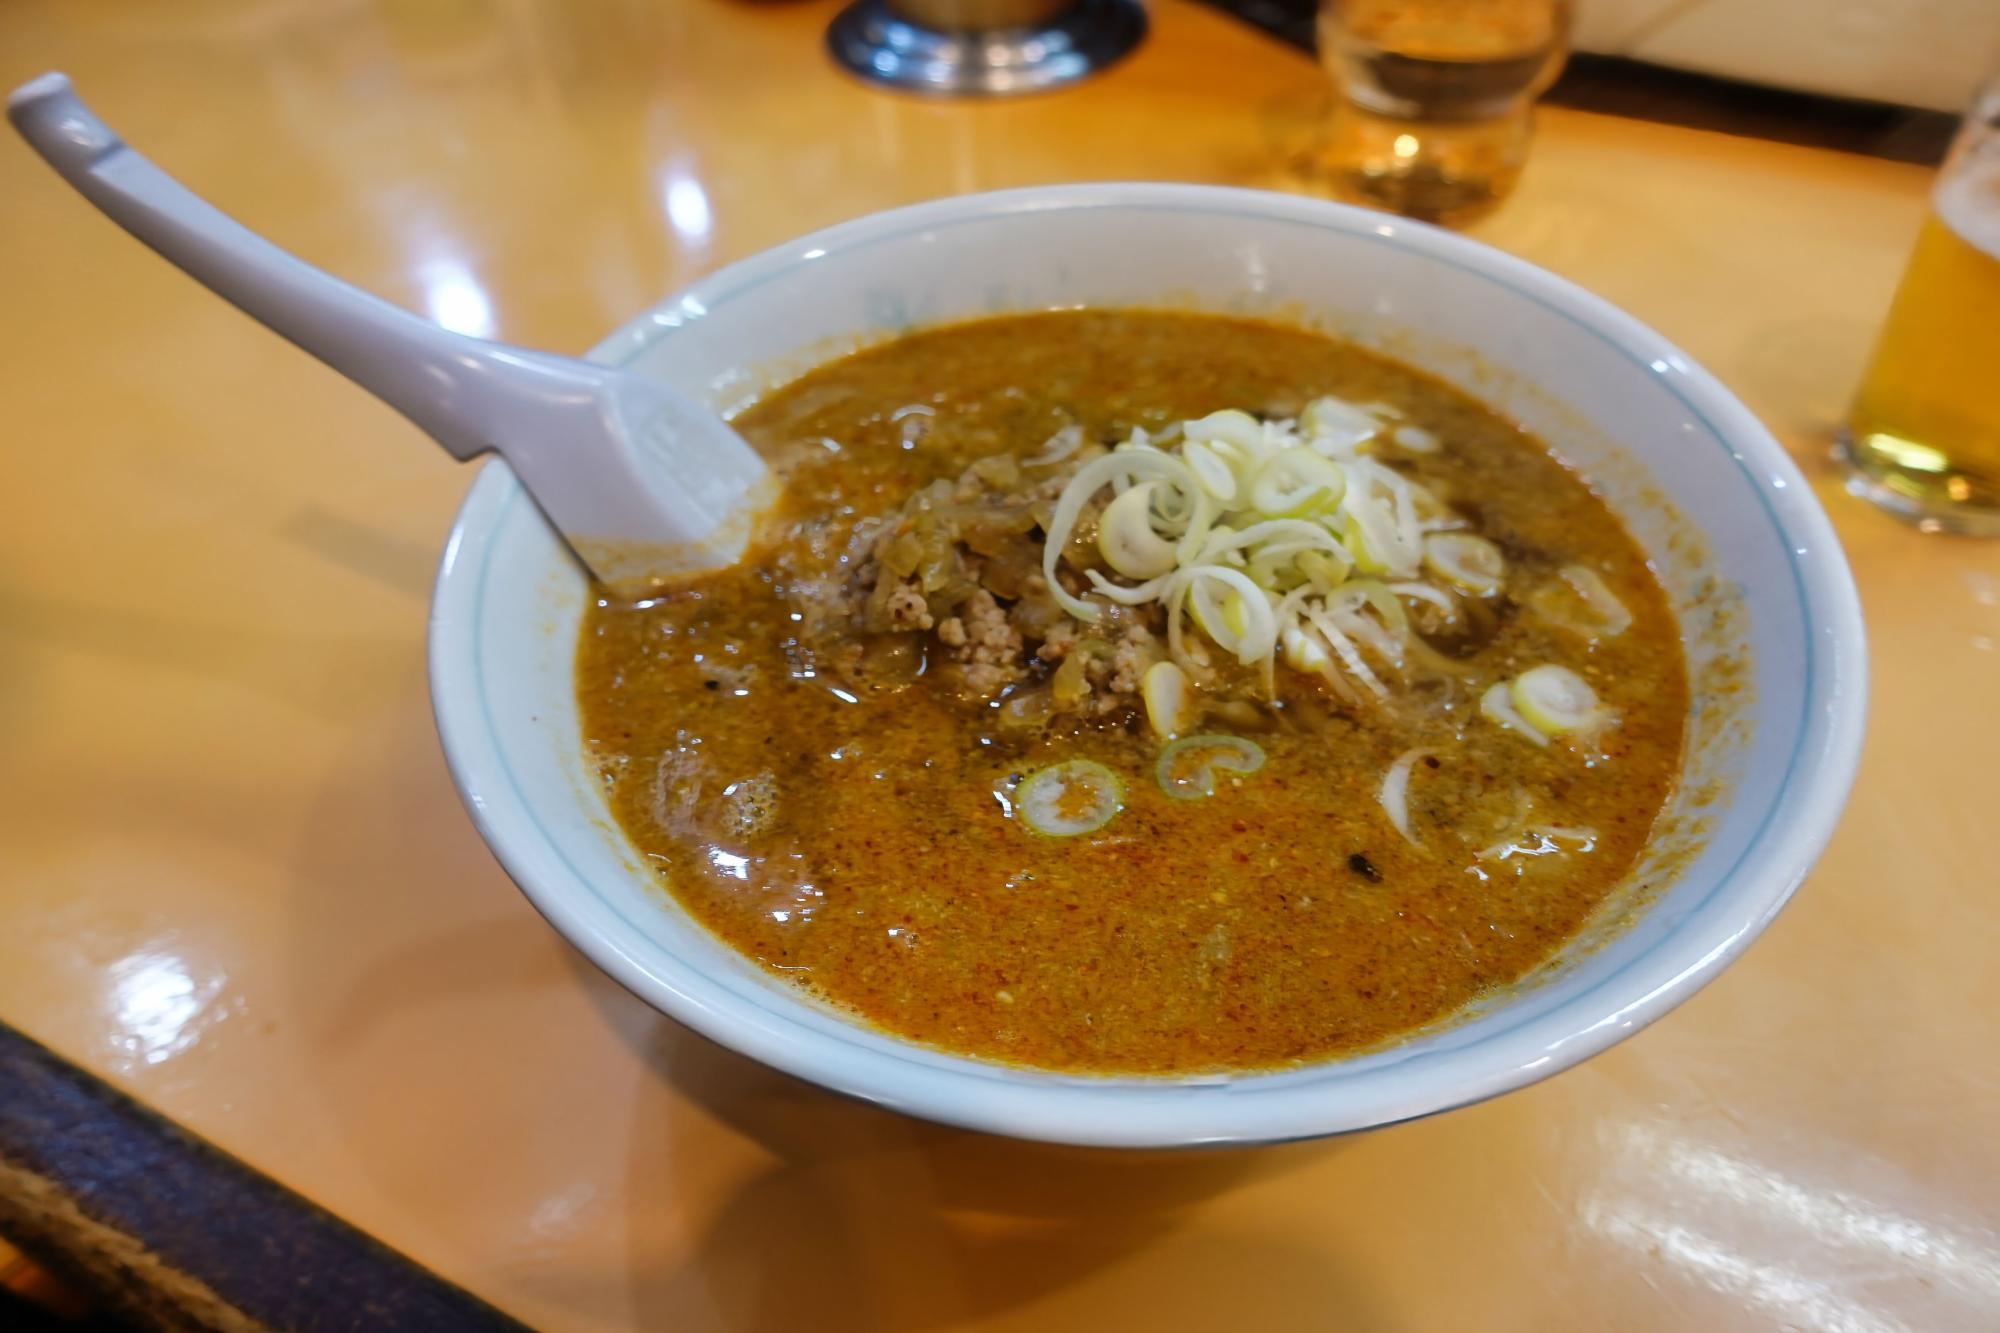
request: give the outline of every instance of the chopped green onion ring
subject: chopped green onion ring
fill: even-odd
[[[1069,837],[1091,832],[1103,827],[1122,810],[1123,786],[1116,774],[1103,764],[1089,760],[1070,760],[1045,767],[1026,775],[1013,794],[1013,805],[1022,820],[1033,832],[1052,837]]]
[[[1176,800],[1192,800],[1212,796],[1216,789],[1216,774],[1222,772],[1245,776],[1257,773],[1266,762],[1262,748],[1247,739],[1220,733],[1207,733],[1184,738],[1167,745],[1156,764],[1156,780],[1162,791]]]

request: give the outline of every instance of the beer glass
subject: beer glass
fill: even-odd
[[[2000,74],[1981,89],[1932,190],[1930,208],[1839,441],[1851,491],[1927,530],[2000,537]]]

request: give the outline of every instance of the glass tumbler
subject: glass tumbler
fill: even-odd
[[[1319,0],[1319,52],[1339,98],[1314,170],[1339,198],[1430,221],[1457,225],[1489,211],[1510,193],[1527,158],[1533,102],[1558,75],[1567,53],[1571,16],[1569,0]]]
[[[1930,207],[1838,444],[1852,492],[1928,530],[2000,537],[2000,74],[1981,89],[1932,190]]]

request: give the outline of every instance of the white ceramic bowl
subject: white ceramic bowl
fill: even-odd
[[[1599,299],[1521,261],[1442,231],[1362,211],[1273,194],[1177,185],[1090,185],[1022,190],[944,200],[841,224],[730,266],[626,325],[595,356],[655,375],[726,410],[835,353],[916,325],[991,312],[1083,305],[1175,304],[1309,320],[1458,382],[1536,430],[1598,487],[1654,558],[1683,627],[1698,693],[1687,770],[1658,845],[1581,943],[1535,975],[1452,1021],[1388,1049],[1295,1071],[1182,1081],[1064,1076],[1012,1069],[936,1052],[857,1025],[778,982],[708,935],[671,901],[618,835],[582,757],[570,673],[585,582],[503,464],[488,464],[467,497],[442,562],[431,624],[431,679],[439,731],[454,775],[483,836],[544,917],[609,973],[655,1007],[735,1050],[828,1088],[926,1118],[1027,1138],[1095,1145],[1149,1146],[1285,1140],[1380,1126],[1481,1100],[1560,1071],[1637,1030],[1714,978],[1775,916],[1824,846],[1849,788],[1864,728],[1864,639],[1853,583],[1829,525],[1789,458],[1741,404],[1663,338]]]

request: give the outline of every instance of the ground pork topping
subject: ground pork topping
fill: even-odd
[[[1055,498],[1078,467],[1104,451],[1086,444],[1051,464],[1031,467],[1007,456],[981,459],[956,478],[927,484],[885,519],[857,528],[849,548],[847,581],[836,589],[816,584],[800,614],[802,636],[824,642],[814,659],[850,686],[873,689],[898,687],[933,672],[967,705],[999,707],[1003,727],[1040,727],[1058,718],[1109,719],[1139,707],[1140,682],[1147,667],[1166,656],[1155,610],[1108,606],[1102,619],[1086,628],[1059,606],[1040,567],[1042,543]]]

